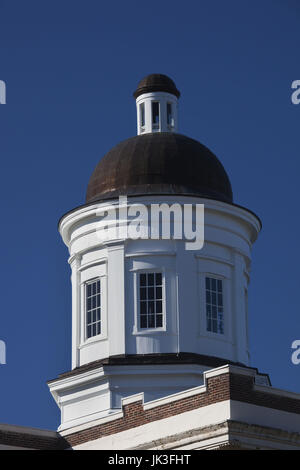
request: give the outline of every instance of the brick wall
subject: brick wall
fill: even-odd
[[[57,433],[53,433],[54,435],[53,437],[43,436],[43,432],[41,429],[41,435],[15,431],[4,431],[0,430],[0,445],[19,447],[36,450],[62,450],[68,448],[69,444]]]
[[[123,407],[123,417],[109,422],[105,423],[65,436],[65,438],[72,447],[86,442],[117,433],[155,421],[177,415],[182,413],[230,399],[276,409],[300,414],[300,400],[295,399],[258,391],[253,389],[254,381],[253,377],[244,375],[228,373],[206,379],[207,381],[207,389],[205,393],[200,393],[196,395],[181,399],[146,410],[144,409],[142,401],[134,402]]]
[[[288,412],[300,414],[300,399],[293,398],[275,394],[253,390],[253,377],[245,376],[234,374],[230,374],[230,398],[233,400],[254,404],[260,406],[266,407]]]
[[[72,447],[76,445],[130,429],[145,424],[172,416],[205,406],[222,401],[230,399],[229,373],[223,375],[209,379],[207,385],[207,392],[189,397],[170,403],[159,406],[148,410],[144,410],[142,401],[132,403],[123,407],[123,417],[70,435],[65,437]]]

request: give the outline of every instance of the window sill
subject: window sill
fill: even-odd
[[[140,336],[138,335],[140,335],[165,334],[167,333],[167,329],[165,328],[149,328],[147,329],[135,329],[132,331],[132,335]]]
[[[87,339],[78,346],[78,349],[82,349],[92,344],[99,342],[104,341],[108,339],[108,336],[106,335],[98,335],[94,337],[92,337]]]

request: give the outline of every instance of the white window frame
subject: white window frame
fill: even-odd
[[[87,279],[81,282],[81,300],[80,305],[81,305],[80,328],[80,342],[79,347],[81,347],[89,344],[107,339],[107,275],[99,275]],[[86,298],[86,285],[96,280],[100,280],[101,304],[101,333],[97,335],[87,338],[87,321]]]
[[[166,280],[165,271],[162,269],[143,269],[134,271],[134,305],[135,305],[133,334],[144,334],[155,333],[166,332],[167,328],[166,302]],[[162,327],[141,328],[140,325],[140,288],[140,274],[148,274],[151,273],[160,273],[162,276]]]
[[[102,316],[102,293],[101,288],[102,290],[102,285],[101,278],[97,277],[97,278],[92,279],[85,282],[84,287],[84,294],[85,316],[85,340],[87,340],[91,338],[95,338],[97,336],[101,336],[102,332],[103,325]],[[90,325],[96,324],[100,323],[100,333],[94,335],[88,336],[87,332],[88,326],[89,325],[87,319],[88,315],[87,302],[87,287],[96,283],[99,282],[100,286],[99,294],[100,296],[100,306],[93,309],[90,309],[91,313],[94,310],[100,309],[100,319],[90,323]],[[96,293],[97,297],[98,293]]]
[[[224,280],[219,277],[214,276],[210,275],[206,275],[205,278],[205,302],[206,322],[206,331],[210,333],[214,333],[215,334],[224,336],[225,334],[225,317],[224,313],[225,309],[224,302]],[[223,332],[209,330],[207,324],[208,320],[207,313],[207,307],[206,290],[207,292],[206,284],[206,280],[210,278],[210,281],[215,280],[217,284],[219,280],[221,282],[222,290],[221,289],[222,297],[222,314],[223,312],[222,326]],[[218,288],[216,288],[216,295],[218,295]],[[210,303],[211,308],[212,307],[212,303]],[[212,314],[211,317],[211,321],[213,321],[212,318]],[[216,320],[218,324],[218,317]],[[212,292],[211,288],[209,292]],[[218,302],[217,300],[217,304],[218,306]]]
[[[200,321],[199,336],[204,337],[215,339],[226,342],[230,341],[231,335],[230,329],[229,329],[231,322],[230,295],[229,288],[230,290],[230,279],[223,275],[217,273],[209,272],[198,272],[199,280],[199,302],[200,306],[199,310],[200,314],[199,317]],[[214,278],[214,279],[222,281],[223,295],[223,321],[224,333],[217,333],[207,330],[207,322],[206,299],[206,277]]]

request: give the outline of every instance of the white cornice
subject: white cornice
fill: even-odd
[[[206,209],[216,212],[221,212],[234,218],[242,219],[246,223],[251,225],[256,233],[260,232],[261,227],[259,219],[251,212],[244,208],[238,206],[215,200],[189,196],[183,195],[178,195],[173,197],[162,195],[149,197],[145,196],[128,197],[128,202],[127,206],[123,205],[122,208],[131,206],[131,201],[144,204],[148,206],[153,203],[162,202],[172,204],[176,202],[181,203],[204,204]],[[111,208],[115,209],[118,206],[119,200],[115,199],[110,201],[99,202],[91,205],[80,207],[62,217],[59,226],[59,230],[65,244],[69,246],[69,231],[73,225],[80,221],[82,223],[84,219],[97,217],[100,209],[105,212]]]

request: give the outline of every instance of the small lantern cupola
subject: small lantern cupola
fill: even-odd
[[[136,90],[133,94],[136,100],[137,112],[137,134],[160,132],[178,132],[178,100],[180,93],[176,87],[175,83],[168,76],[161,74],[152,74],[147,76],[140,81]]]

